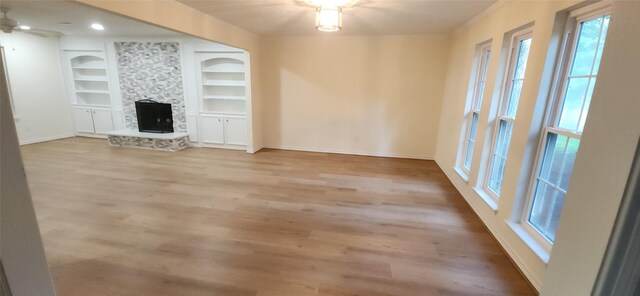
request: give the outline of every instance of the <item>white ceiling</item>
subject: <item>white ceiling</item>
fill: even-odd
[[[378,35],[401,34],[444,34],[449,33],[492,5],[497,0],[359,0],[356,4],[343,10],[343,30],[337,33],[347,35]],[[177,0],[191,7],[257,34],[278,36],[328,34],[315,31],[315,9],[303,0]]]
[[[1,0],[0,6],[4,8],[9,8],[8,17],[17,21],[22,25],[28,25],[34,28],[57,31],[66,35],[104,36],[159,36],[176,35],[177,33],[106,12],[80,4],[57,0],[39,1],[29,1]],[[105,26],[105,31],[96,31],[88,27],[95,22],[99,23]]]

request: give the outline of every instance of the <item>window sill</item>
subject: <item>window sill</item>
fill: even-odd
[[[521,239],[522,239],[527,246],[546,264],[548,264],[550,255],[550,249],[549,249],[543,245],[526,230],[520,223],[516,223],[508,221],[505,221],[511,230]]]
[[[454,171],[466,182],[468,183],[469,177],[467,173],[465,172],[460,168],[456,166],[452,168],[454,169]]]
[[[496,201],[491,197],[483,190],[479,188],[475,187],[473,189],[479,197],[485,201],[486,205],[490,207],[493,210],[494,214],[497,213],[498,207],[498,205]]]

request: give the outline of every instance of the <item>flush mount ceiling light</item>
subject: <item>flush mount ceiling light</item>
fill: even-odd
[[[339,31],[342,27],[342,9],[339,7],[326,6],[322,6],[317,8],[316,13],[316,29],[323,32],[335,32]]]
[[[316,7],[316,30],[324,32],[338,32],[342,27],[342,8],[354,5],[359,0],[306,0],[307,3]]]
[[[92,23],[90,27],[95,30],[99,31],[103,31],[105,29],[104,26],[98,23]]]
[[[307,3],[313,6],[319,7],[323,6],[344,7],[350,6],[356,3],[359,0],[306,0]]]

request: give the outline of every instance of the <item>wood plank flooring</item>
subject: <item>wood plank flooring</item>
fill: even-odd
[[[58,295],[130,295],[321,296],[504,295],[535,295],[532,290],[433,161],[408,160],[275,150],[264,150],[254,155],[239,151],[193,148],[176,153],[109,147],[102,139],[72,138],[23,146],[22,151],[49,263]]]

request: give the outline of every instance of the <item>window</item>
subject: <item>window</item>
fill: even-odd
[[[576,23],[572,30],[578,34],[569,34],[566,43],[570,45],[564,60],[564,65],[556,83],[559,87],[552,99],[550,113],[542,132],[542,144],[538,153],[534,174],[535,178],[532,182],[526,211],[523,225],[529,225],[546,240],[550,243],[554,242],[557,226],[572,172],[573,167],[580,144],[580,139],[587,116],[596,80],[610,18],[608,12],[603,11],[580,16],[574,19]]]
[[[468,123],[462,149],[460,165],[461,169],[467,174],[469,174],[475,143],[480,111],[486,82],[486,77],[490,55],[491,43],[486,43],[478,46],[477,55],[478,66],[473,79],[473,91],[470,97],[471,103],[470,111],[468,113],[466,122]]]
[[[516,117],[517,109],[523,84],[526,67],[532,39],[531,27],[523,31],[518,32],[513,35],[511,43],[509,60],[507,64],[507,72],[506,79],[498,108],[495,130],[496,132],[492,142],[491,151],[487,168],[487,173],[484,182],[485,191],[489,192],[492,197],[496,199],[500,196],[501,192],[507,158],[507,154],[509,149],[514,122]]]

